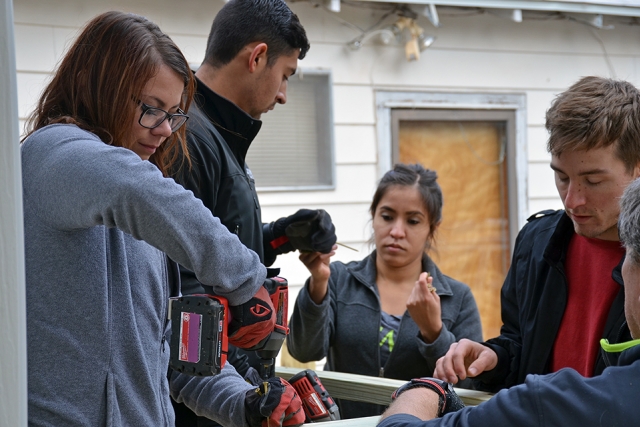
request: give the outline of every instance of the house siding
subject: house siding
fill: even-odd
[[[264,192],[260,194],[264,220],[271,221],[303,207],[321,207],[330,212],[335,222],[339,241],[360,249],[358,253],[340,247],[334,259],[346,261],[364,257],[369,251],[370,225],[368,207],[378,179],[379,154],[376,133],[375,91],[427,91],[524,94],[526,98],[527,171],[528,188],[518,189],[526,192],[525,217],[538,210],[561,207],[548,163],[550,158],[545,148],[547,135],[544,126],[544,115],[554,96],[585,75],[611,76],[609,60],[617,77],[639,85],[640,27],[620,24],[621,19],[606,17],[605,24],[614,23],[615,29],[601,30],[573,21],[543,18],[545,14],[538,14],[518,23],[487,13],[480,14],[452,8],[439,8],[441,27],[436,29],[422,16],[417,23],[438,40],[416,62],[406,62],[403,46],[377,44],[372,38],[357,51],[350,51],[345,44],[360,34],[349,23],[366,28],[377,22],[383,12],[367,7],[367,3],[343,4],[341,13],[336,14],[306,2],[295,2],[290,5],[305,27],[311,42],[311,50],[299,66],[307,69],[320,68],[332,72],[335,146],[335,190],[295,192]],[[19,114],[22,125],[66,47],[84,23],[100,12],[116,9],[140,13],[154,21],[175,40],[191,63],[200,64],[204,52],[207,35],[214,15],[224,3],[220,0],[136,0],[122,1],[14,0],[14,8],[17,61]],[[308,274],[294,253],[279,257],[278,265],[291,285],[291,303]]]

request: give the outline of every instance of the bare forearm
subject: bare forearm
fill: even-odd
[[[322,279],[316,279],[312,276],[309,281],[308,290],[310,296],[313,301],[317,304],[321,304],[325,297],[327,293],[328,287],[328,279],[320,278]]]
[[[310,296],[315,304],[321,304],[327,293],[329,277],[330,277],[330,257],[334,255],[336,246],[333,249],[329,254],[324,254],[317,252],[304,252],[300,254],[299,258],[309,271],[311,274],[307,287]]]
[[[433,391],[422,387],[418,387],[406,391],[399,396],[381,416],[380,421],[392,415],[404,413],[405,414],[413,415],[424,421],[432,419],[437,417],[439,400],[438,395]]]

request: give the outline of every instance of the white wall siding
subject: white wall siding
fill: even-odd
[[[375,112],[373,92],[371,86],[352,85],[336,82],[336,73],[335,68],[332,68],[334,83],[333,91],[334,107],[334,120],[336,125],[341,124],[375,124]],[[304,66],[308,65],[305,63],[300,63]]]
[[[346,125],[336,124],[334,130],[336,161],[336,165],[361,164],[374,164],[377,162],[375,138],[375,127],[367,124],[361,125]]]
[[[403,46],[381,45],[372,37],[359,51],[351,51],[345,44],[360,34],[356,27],[367,28],[378,21],[383,11],[367,8],[367,3],[359,2],[357,7],[343,3],[339,15],[303,1],[290,3],[291,7],[299,16],[311,40],[311,49],[299,67],[328,69],[332,72],[336,171],[335,191],[262,192],[260,196],[265,221],[270,221],[304,207],[323,207],[332,214],[340,241],[360,249],[358,253],[340,247],[336,259],[346,260],[362,258],[370,249],[366,243],[370,233],[368,206],[379,177],[378,164],[388,161],[377,145],[375,95],[380,90],[411,92],[430,91],[526,95],[526,129],[520,129],[526,137],[528,165],[526,169],[528,188],[520,188],[529,204],[523,217],[542,209],[561,207],[554,184],[546,146],[545,113],[554,97],[584,75],[616,76],[640,85],[640,27],[624,25],[616,18],[605,17],[605,24],[615,24],[614,30],[600,30],[572,21],[543,18],[545,14],[527,15],[521,24],[489,14],[474,14],[453,8],[439,8],[441,27],[436,29],[422,16],[418,21],[427,34],[438,36],[436,42],[414,62],[406,62]],[[14,0],[17,47],[19,114],[23,120],[30,111],[52,69],[79,28],[97,13],[112,9],[131,11],[147,16],[173,37],[193,65],[201,62],[211,21],[224,2],[220,0],[184,0],[178,4],[168,0],[105,0],[98,2],[59,0]],[[295,255],[289,254],[278,261],[282,274],[298,287],[308,274]]]
[[[527,130],[528,154],[529,162],[537,162],[550,163],[551,156],[546,149],[547,145],[548,133],[543,125],[530,125]]]

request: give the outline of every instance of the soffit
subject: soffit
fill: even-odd
[[[380,3],[394,3],[410,5],[467,7],[489,9],[493,9],[550,12],[578,13],[602,15],[621,16],[640,17],[640,1],[634,0],[615,0],[581,1],[570,0],[560,1],[536,0],[437,0],[433,1],[425,0],[352,0],[350,1]]]

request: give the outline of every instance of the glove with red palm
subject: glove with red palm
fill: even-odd
[[[271,223],[263,225],[263,232],[265,265],[271,265],[275,260],[277,255],[290,252],[294,250],[312,252],[329,253],[337,240],[335,232],[335,227],[329,214],[323,209],[314,210],[306,209],[301,209],[292,215],[281,218]]]
[[[274,308],[268,292],[264,286],[261,286],[256,294],[247,302],[238,306],[230,306],[231,320],[228,327],[228,343],[243,349],[248,349],[259,348],[264,340],[268,339],[269,335],[274,329],[276,320],[274,314]]]
[[[254,389],[250,390],[246,393],[245,406],[245,414],[247,421],[251,427],[289,427],[300,426],[305,422],[306,416],[302,408],[302,402],[294,388],[285,380],[279,377],[275,377],[263,382]]]

